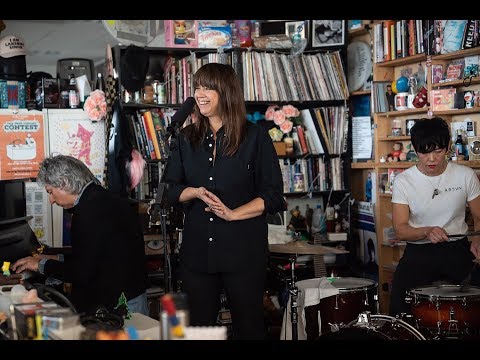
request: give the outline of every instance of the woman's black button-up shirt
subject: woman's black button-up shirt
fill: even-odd
[[[185,215],[183,237],[180,253],[180,258],[183,265],[194,271],[215,272],[234,271],[243,267],[264,266],[267,258],[268,249],[266,213],[274,213],[285,210],[286,206],[283,196],[283,182],[277,156],[268,133],[258,125],[248,122],[246,137],[236,153],[232,156],[224,156],[221,138],[225,137],[223,127],[217,133],[216,144],[211,129],[201,145],[196,147],[188,141],[182,131],[177,137],[177,146],[171,153],[165,175],[165,181],[168,185],[167,199],[170,204],[178,203],[179,196],[186,187],[204,187],[218,196],[227,207],[234,209],[258,197],[264,200],[265,210],[262,215],[247,220],[235,221],[226,221],[205,210],[206,204],[199,199],[194,199],[183,204]],[[216,157],[212,156],[216,145]]]

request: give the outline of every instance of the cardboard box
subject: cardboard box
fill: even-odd
[[[282,141],[274,141],[273,144],[276,152],[278,156],[286,156],[286,143]]]
[[[217,48],[221,47],[226,48],[232,48],[232,41],[231,28],[229,25],[217,26],[201,24],[200,23],[198,33],[198,48]]]
[[[195,20],[164,20],[165,45],[166,47],[183,48],[194,48],[198,47],[198,22]]]

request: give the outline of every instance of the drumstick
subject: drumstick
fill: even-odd
[[[471,236],[480,235],[480,231],[474,231],[472,232],[468,232],[465,234],[452,234],[448,235],[449,238],[454,237],[458,237]]]

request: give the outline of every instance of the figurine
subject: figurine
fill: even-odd
[[[10,264],[10,262],[8,262],[4,261],[3,264],[2,269],[4,277],[5,276],[9,276],[11,275],[9,270]]]
[[[393,146],[393,150],[387,157],[387,161],[390,162],[402,161],[406,159],[406,154],[403,154],[403,144],[400,142],[395,142]]]
[[[387,84],[386,87],[387,90],[385,95],[386,95],[388,106],[388,111],[393,111],[395,110],[394,105],[395,99],[395,95],[393,91],[392,86],[391,84]]]

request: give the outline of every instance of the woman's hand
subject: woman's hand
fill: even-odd
[[[473,240],[472,238],[470,249],[471,251],[474,255],[476,259],[479,259],[480,257],[480,241],[479,236],[475,236]]]
[[[425,237],[433,243],[445,242],[449,240],[448,235],[446,231],[443,228],[436,226],[432,227],[427,227],[425,231]]]
[[[38,272],[38,264],[41,259],[47,257],[45,256],[40,255],[35,257],[31,256],[27,257],[17,260],[12,266],[12,270],[17,273],[21,273],[27,270]]]
[[[217,216],[227,221],[231,221],[235,220],[234,211],[227,207],[216,195],[209,191],[205,189],[205,195],[206,199],[205,202],[208,206],[205,211],[214,213]]]

